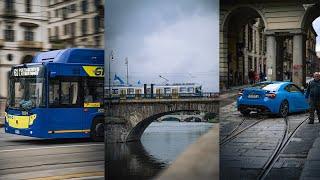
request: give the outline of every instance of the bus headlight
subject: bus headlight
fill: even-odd
[[[36,118],[36,114],[34,114],[30,116],[29,119],[29,125],[32,125],[34,121]]]

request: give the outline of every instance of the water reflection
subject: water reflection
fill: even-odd
[[[152,122],[143,135],[140,142],[123,143],[113,144],[107,144],[106,157],[107,161],[106,168],[106,172],[108,179],[151,179],[157,175],[162,170],[175,160],[177,156],[198,138],[210,129],[214,125],[209,123],[192,123],[170,122]]]

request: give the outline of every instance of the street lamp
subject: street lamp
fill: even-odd
[[[111,91],[111,62],[114,58],[114,52],[112,49],[111,52],[109,56],[108,68],[109,72],[108,86],[109,90],[109,107],[108,107],[110,111],[111,105],[111,94],[112,96]]]
[[[127,85],[129,85],[129,79],[128,68],[129,68],[128,65],[129,67],[128,62],[128,57],[125,58],[125,63],[127,67]]]

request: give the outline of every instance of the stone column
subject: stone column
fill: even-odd
[[[248,40],[248,33],[249,27],[250,26],[246,25],[245,30],[245,43],[244,58],[244,82],[248,82],[246,83],[249,84],[248,71],[249,73],[248,60],[248,45],[249,47]]]
[[[301,34],[297,34],[293,36],[293,58],[292,77],[292,81],[301,87],[305,83],[304,64],[304,48],[303,35]]]
[[[274,35],[267,35],[266,37],[267,41],[266,44],[267,48],[266,57],[267,57],[266,61],[266,65],[267,71],[266,69],[267,80],[269,81],[274,80],[272,81],[276,80],[276,39]]]
[[[220,31],[220,40],[219,55],[220,53],[219,62],[219,68],[220,86],[220,91],[222,88],[222,90],[226,88],[227,87],[228,69],[228,61],[227,57],[228,51],[228,44],[227,33],[224,31]]]

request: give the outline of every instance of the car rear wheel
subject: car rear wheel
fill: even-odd
[[[95,118],[92,124],[91,131],[90,130],[91,134],[89,135],[91,135],[91,139],[94,141],[100,141],[98,142],[104,141],[104,118],[100,117],[96,118]]]
[[[249,116],[249,115],[251,111],[249,110],[240,110],[240,113],[245,116]]]
[[[288,116],[289,112],[289,104],[287,100],[285,100],[281,102],[279,110],[279,116],[284,117]]]

